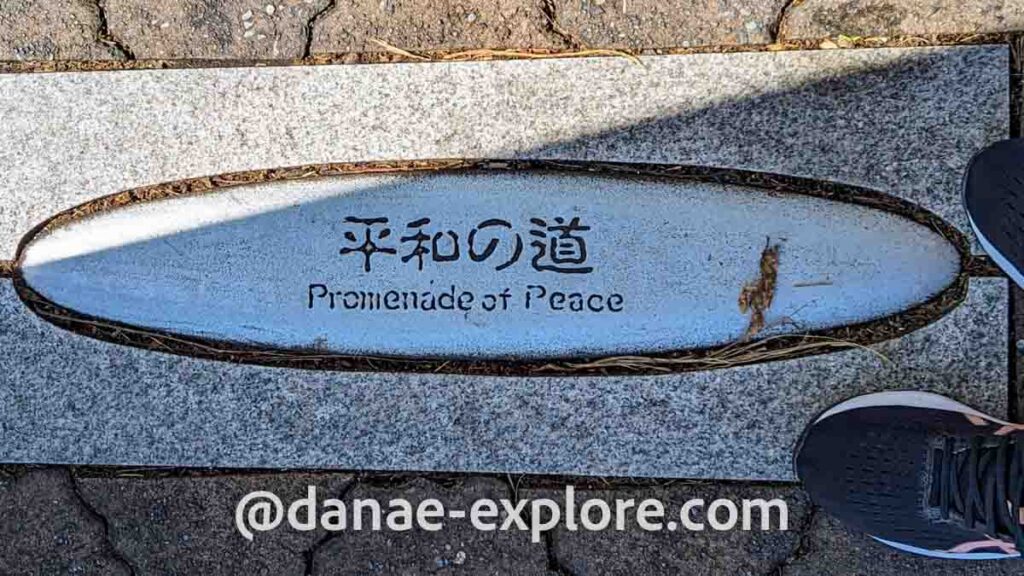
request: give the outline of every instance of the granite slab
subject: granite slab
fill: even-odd
[[[642,58],[640,65],[623,57],[418,64],[197,69],[0,75],[0,174],[0,254],[12,255],[16,244],[32,226],[55,213],[96,197],[144,184],[250,169],[323,162],[462,157],[519,157],[677,163],[739,168],[835,180],[877,188],[919,203],[967,231],[958,200],[959,176],[974,151],[1007,135],[1009,50],[1004,46],[691,55]]]
[[[1007,50],[1005,46],[927,49],[652,57],[639,64],[616,58],[405,65],[295,67],[8,75],[0,76],[0,172],[0,251],[10,254],[30,227],[61,210],[125,188],[195,176],[305,163],[475,156],[684,163],[785,173],[873,187],[919,203],[967,231],[957,197],[961,171],[976,149],[1007,134]],[[963,306],[918,332],[875,346],[889,361],[862,349],[769,364],[669,376],[594,378],[514,378],[329,372],[237,365],[123,347],[71,334],[42,321],[19,302],[8,280],[0,286],[0,461],[187,466],[481,471],[792,480],[790,450],[806,420],[836,400],[874,390],[908,387],[944,393],[998,415],[1007,412],[1006,284],[1002,280],[976,279]]]
[[[474,167],[444,172],[355,174],[232,186],[209,193],[131,204],[50,229],[24,246],[19,272],[29,287],[48,301],[87,316],[163,332],[283,350],[411,358],[533,359],[656,353],[722,346],[754,335],[804,333],[877,320],[909,310],[949,288],[959,276],[961,256],[956,245],[938,231],[900,215],[869,206],[739,184],[528,167],[514,169]],[[766,253],[772,262],[772,303],[755,319],[740,301],[761,273]]]
[[[925,329],[873,347],[878,353],[860,348],[821,356],[714,371],[662,376],[593,378],[517,378],[309,371],[229,364],[119,346],[68,333],[37,318],[17,298],[8,280],[0,287],[0,461],[13,462],[186,466],[481,471],[598,475],[792,480],[791,450],[805,423],[834,402],[865,392],[889,389],[927,390],[945,394],[999,416],[1007,413],[1007,285],[1003,279],[974,279],[965,303]]]

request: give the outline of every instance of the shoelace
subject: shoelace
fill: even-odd
[[[966,444],[951,437],[945,439],[943,447],[935,449],[934,454],[932,487],[929,499],[931,506],[938,507],[942,518],[949,520],[952,511],[958,514],[968,529],[976,530],[984,524],[985,533],[991,537],[1010,536],[1019,552],[1024,552],[1024,531],[1019,516],[1024,494],[1024,436],[1012,434],[998,437],[975,436]]]

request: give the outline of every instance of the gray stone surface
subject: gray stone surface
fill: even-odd
[[[280,529],[256,533],[252,541],[245,540],[235,528],[235,507],[246,494],[255,491],[269,491],[278,496],[286,507],[297,499],[308,497],[307,486],[316,486],[318,500],[341,497],[352,481],[352,477],[344,474],[249,474],[242,476],[148,477],[82,477],[77,480],[81,495],[107,521],[109,541],[132,567],[135,574],[224,574],[297,575],[306,573],[307,557],[327,534],[324,530],[297,531],[284,524]]]
[[[376,39],[405,50],[459,50],[485,48],[500,49],[563,49],[567,47],[565,40],[551,30],[543,0],[436,0],[428,3],[393,0],[338,0],[314,25],[311,53],[384,52],[383,48],[371,40]]]
[[[973,152],[1007,134],[1008,49],[1002,46],[980,47],[690,55],[645,58],[641,66],[623,58],[358,66],[292,67],[0,75],[0,139],[9,144],[0,150],[0,254],[11,253],[24,232],[44,218],[91,198],[148,183],[240,170],[331,161],[444,157],[537,157],[684,163],[744,168],[832,179],[871,186],[917,201],[967,230],[958,199],[959,177]]]
[[[552,533],[552,557],[563,573],[578,576],[602,576],[638,574],[671,574],[683,576],[734,574],[778,574],[777,569],[798,550],[803,529],[811,521],[809,501],[803,491],[795,487],[677,483],[660,487],[610,487],[606,489],[576,489],[577,506],[589,499],[601,499],[614,508],[615,501],[632,499],[637,507],[644,499],[656,499],[664,505],[663,523],[674,522],[677,528],[654,531],[641,530],[632,515],[624,530],[591,531],[581,528],[569,531],[564,521]],[[719,498],[727,499],[741,507],[744,500],[781,500],[785,502],[787,525],[785,530],[780,529],[781,516],[777,508],[769,514],[769,530],[761,530],[761,515],[752,514],[753,530],[715,531],[707,521],[707,508],[695,508],[690,515],[690,520],[705,525],[702,531],[685,530],[680,521],[680,508],[690,499],[703,499],[706,507]],[[522,498],[549,498],[561,503],[565,498],[564,488],[544,490],[528,489],[519,491]],[[718,519],[725,520],[723,511]]]
[[[547,549],[544,542],[531,543],[529,532],[514,530],[479,531],[472,526],[468,518],[463,519],[445,519],[441,531],[428,531],[417,528],[407,531],[382,530],[343,531],[337,533],[319,547],[312,557],[310,574],[317,575],[408,574],[459,573],[489,575],[530,575],[555,574],[548,571]],[[357,485],[344,499],[350,504],[355,499],[375,499],[386,507],[391,498],[406,499],[414,508],[427,498],[439,499],[445,510],[469,511],[476,500],[484,498],[496,501],[512,497],[505,482],[487,478],[469,478],[446,486],[426,479],[415,479],[397,486]]]
[[[741,340],[751,327],[750,312],[737,305],[742,290],[759,275],[766,238],[779,253],[774,298],[763,319],[768,335],[834,328],[887,317],[920,305],[956,281],[961,255],[942,235],[907,218],[860,205],[735,185],[600,176],[576,173],[490,171],[484,173],[350,176],[231,187],[215,193],[134,205],[96,215],[49,232],[26,246],[21,264],[24,281],[46,299],[85,315],[163,331],[282,349],[298,348],[346,354],[444,358],[556,358],[661,352],[724,345]],[[387,218],[385,224],[344,223],[351,218]],[[360,250],[369,239],[382,252],[367,254]],[[480,226],[499,217],[507,226]]]
[[[255,59],[268,60],[301,58],[304,54],[308,35],[307,24],[330,3],[326,0],[188,0],[165,1],[104,0],[109,32],[132,51],[135,57],[141,59]]]
[[[781,36],[786,40],[829,37],[840,35],[873,37],[882,36],[906,36],[948,34],[963,35],[1019,31],[1024,29],[1024,4],[1017,0],[805,0],[794,3],[787,13],[781,28]]]
[[[105,60],[117,57],[117,53],[99,41],[100,19],[95,2],[88,0],[4,0],[0,5],[0,60]]]
[[[132,573],[129,567],[106,542],[106,529],[103,519],[90,510],[78,496],[68,471],[64,469],[41,469],[28,472],[17,478],[0,478],[0,573],[7,575],[64,574],[99,574],[126,575]]]
[[[1016,125],[1011,126],[1011,134],[1018,137],[1024,133],[1024,35],[1016,37],[1011,44],[1011,50],[1014,55],[1012,59],[1011,80],[1011,118],[1016,117]]]
[[[724,2],[709,0],[553,0],[558,23],[565,33],[586,46],[613,47],[631,49],[684,47],[706,45],[767,44],[773,41],[772,33],[786,0]]]
[[[925,574],[937,576],[987,576],[1020,575],[1022,569],[1017,561],[951,561],[930,559],[899,552],[872,539],[864,534],[850,531],[823,512],[818,511],[810,528],[806,533],[804,542],[798,554],[784,565],[781,573],[787,576],[848,576],[852,575],[891,576],[904,576],[910,574]]]
[[[653,377],[597,378],[502,378],[309,372],[201,361],[98,342],[51,327],[26,310],[7,283],[0,285],[0,452],[0,461],[258,467],[304,467],[531,472],[623,476],[792,479],[791,449],[809,418],[834,402],[865,392],[887,389],[918,389],[943,393],[996,415],[1006,414],[1007,290],[1004,280],[973,280],[969,299],[946,317],[917,332],[876,347],[889,361],[861,348],[823,356],[709,372]]]

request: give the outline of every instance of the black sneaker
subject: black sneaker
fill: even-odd
[[[1020,286],[1024,286],[1024,139],[1012,139],[998,142],[979,152],[969,163],[963,187],[963,202],[973,229],[984,249],[998,266]]]
[[[883,392],[853,398],[828,409],[808,427],[800,441],[795,458],[796,473],[814,502],[844,523],[898,549],[935,558],[954,559],[991,559],[1018,558],[1024,546],[1024,425],[1009,424],[944,397],[925,392]]]

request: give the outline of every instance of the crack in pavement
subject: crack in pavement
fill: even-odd
[[[315,558],[320,549],[332,540],[342,535],[344,531],[334,532],[327,531],[320,539],[315,542],[308,548],[302,552],[305,563],[304,576],[310,576],[314,575]],[[336,498],[342,501],[360,482],[358,474],[340,491]]]
[[[776,19],[769,29],[770,44],[779,44],[784,38],[784,33],[785,23],[789,13],[790,9],[800,4],[804,0],[786,0],[780,9]]]
[[[541,11],[547,24],[547,31],[560,39],[573,49],[580,49],[584,48],[584,43],[575,35],[561,27],[558,17],[557,10],[554,0],[542,0]]]
[[[798,538],[797,543],[790,554],[773,565],[764,574],[764,576],[783,576],[787,567],[794,562],[802,558],[806,555],[811,533],[820,510],[816,505],[810,502],[808,512],[803,523],[798,530]]]
[[[563,564],[556,553],[555,539],[555,535],[553,531],[547,531],[543,534],[547,566],[548,570],[553,572],[561,576],[575,576],[571,569]],[[523,475],[518,475],[514,482],[511,474],[506,474],[503,480],[507,486],[508,492],[509,500],[514,507],[519,505],[519,483],[523,479]],[[527,523],[531,521],[529,509],[524,509],[523,516]]]
[[[99,27],[97,33],[97,40],[101,43],[117,52],[122,60],[132,61],[136,60],[134,52],[123,42],[117,38],[110,32],[106,11],[105,0],[94,0],[94,4],[99,21]]]
[[[132,576],[136,576],[139,573],[136,568],[118,548],[111,538],[110,534],[111,530],[110,523],[107,517],[103,514],[87,500],[81,490],[78,480],[72,468],[63,469],[69,478],[73,494],[79,501],[83,507],[91,516],[102,524],[104,535],[104,539],[109,547],[112,558],[124,565]]]
[[[552,531],[544,532],[545,545],[547,557],[547,568],[560,576],[576,576],[569,567],[565,566],[561,561],[556,552],[555,535]]]
[[[309,59],[312,54],[312,46],[314,38],[314,30],[320,19],[336,8],[336,0],[329,0],[327,4],[320,10],[313,14],[307,22],[304,29],[305,35],[305,43],[302,56],[303,59]]]

